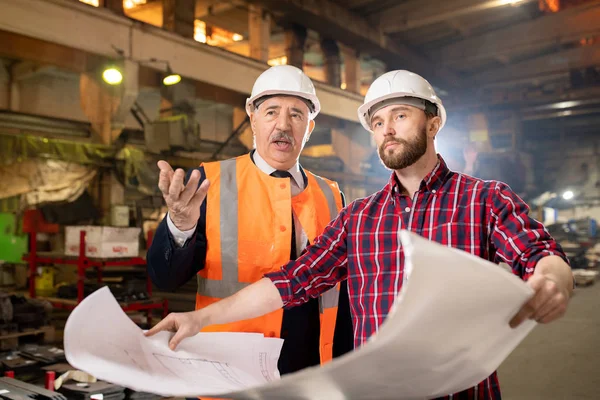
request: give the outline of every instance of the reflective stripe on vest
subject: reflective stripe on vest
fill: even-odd
[[[220,298],[224,298],[234,294],[248,285],[248,283],[238,282],[238,197],[236,177],[236,159],[229,159],[220,162],[221,174],[220,197],[220,208],[221,212],[220,225],[221,258],[222,262],[222,280],[213,280],[197,275],[198,289],[198,294],[209,297]]]
[[[328,208],[329,206],[330,218],[331,220],[335,219],[338,213],[336,204],[335,199],[333,195],[332,188],[328,185],[326,181],[320,177],[313,174],[316,179],[321,190],[324,194],[327,200]]]
[[[324,194],[327,200],[328,208],[329,206],[330,218],[331,220],[335,219],[338,213],[336,204],[335,199],[333,195],[332,189],[325,180],[318,176],[313,174],[316,179],[321,190]],[[326,308],[334,308],[338,306],[339,300],[339,291],[338,287],[333,287],[335,288],[330,289],[321,295],[319,300],[319,308],[321,315]]]
[[[220,161],[220,231],[222,280],[208,279],[198,274],[197,278],[198,288],[197,293],[202,296],[222,299],[232,295],[250,284],[238,281],[238,190],[236,176],[236,158]],[[311,174],[315,179],[328,204],[330,219],[333,220],[338,214],[337,206],[332,187],[321,177]],[[334,287],[321,295],[319,299],[319,309],[322,314],[326,308],[334,308],[338,306],[339,296],[339,287]]]

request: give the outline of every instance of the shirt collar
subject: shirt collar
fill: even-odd
[[[427,174],[421,183],[420,190],[424,190],[425,189],[432,192],[438,192],[441,188],[446,179],[446,178],[450,171],[442,157],[438,153],[438,162],[431,172]],[[402,188],[394,171],[392,173],[388,185],[389,189],[392,191],[402,192]]]
[[[270,175],[273,172],[277,170],[269,165],[260,155],[257,150],[253,150],[251,154],[253,160],[256,166],[263,172]],[[296,162],[293,167],[287,170],[292,176],[297,186],[302,189],[304,188],[304,180],[302,172],[300,166],[298,162]]]

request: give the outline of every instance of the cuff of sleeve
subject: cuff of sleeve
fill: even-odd
[[[174,241],[178,247],[183,247],[187,240],[192,237],[196,228],[196,224],[192,229],[184,231],[179,230],[175,225],[170,217],[169,212],[167,215],[167,225],[173,237]]]
[[[544,249],[528,257],[526,262],[520,261],[524,267],[522,279],[526,281],[532,276],[535,270],[535,267],[540,260],[545,257],[550,256],[558,256],[570,266],[570,262],[566,256],[562,251],[558,251],[550,249]]]
[[[280,294],[283,303],[285,307],[293,303],[294,300],[292,283],[285,272],[282,267],[282,270],[275,272],[270,273],[263,275],[267,278],[271,280],[278,290]]]

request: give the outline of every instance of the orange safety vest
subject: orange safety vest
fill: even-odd
[[[232,295],[244,287],[261,279],[265,273],[277,271],[289,261],[291,249],[291,207],[297,217],[311,244],[343,207],[338,184],[317,176],[305,170],[308,180],[306,188],[297,196],[291,197],[290,180],[273,177],[261,171],[251,160],[250,153],[236,158],[203,164],[210,186],[207,196],[206,224],[207,248],[205,267],[197,274],[198,286],[195,309],[202,308],[225,297]],[[320,335],[320,358],[322,363],[332,360],[332,349],[339,294],[339,285],[322,294],[319,299],[321,328]],[[283,313],[282,309],[260,317],[228,324],[208,326],[202,330],[211,332],[221,331],[262,333],[269,337],[280,337]]]

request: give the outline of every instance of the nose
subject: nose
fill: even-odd
[[[289,132],[290,128],[291,128],[289,111],[286,109],[282,109],[277,118],[276,124],[276,128],[280,131],[287,132]]]
[[[396,133],[393,125],[392,121],[386,120],[382,123],[384,124],[383,128],[384,136],[395,136]]]

